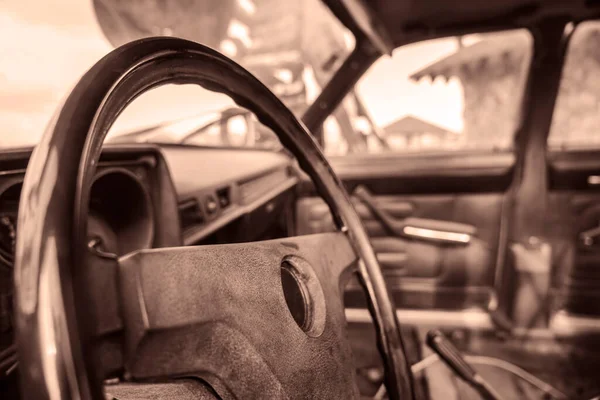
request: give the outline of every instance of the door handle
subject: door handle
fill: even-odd
[[[407,221],[407,225],[404,226],[403,231],[404,236],[421,240],[453,244],[468,244],[471,240],[472,235],[468,233],[446,230],[423,228],[425,227],[419,227],[419,223],[412,225]],[[414,218],[414,220],[429,221],[449,223],[444,221],[425,220]]]
[[[382,224],[389,234],[395,236],[439,243],[462,245],[468,244],[476,233],[476,229],[473,225],[431,219],[415,218],[410,217],[399,220],[390,215],[376,204],[376,201],[365,186],[360,185],[354,190],[354,195],[362,201]]]

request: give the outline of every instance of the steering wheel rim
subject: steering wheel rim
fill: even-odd
[[[89,353],[88,332],[90,328],[83,317],[86,311],[81,308],[89,301],[78,287],[86,280],[79,267],[85,259],[86,224],[91,183],[104,139],[112,123],[131,101],[149,89],[169,83],[193,83],[214,91],[225,93],[237,103],[255,113],[259,120],[275,132],[282,143],[296,158],[330,208],[337,228],[346,233],[359,260],[359,276],[366,293],[386,371],[385,377],[389,395],[394,399],[412,399],[412,378],[406,358],[395,311],[374,252],[359,217],[355,212],[343,187],[308,131],[278,99],[250,73],[223,55],[197,43],[173,38],[149,38],[127,44],[108,54],[83,76],[52,121],[46,133],[32,155],[23,185],[18,224],[19,238],[17,243],[15,269],[15,310],[18,350],[23,386],[31,398],[50,398],[55,394],[86,398],[101,398],[100,382],[94,378],[94,367]]]

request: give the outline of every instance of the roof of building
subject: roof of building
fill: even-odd
[[[409,78],[417,80],[427,77],[434,79],[441,75],[447,79],[459,75],[462,68],[476,64],[493,64],[499,62],[509,62],[520,57],[532,47],[532,40],[530,35],[522,31],[511,31],[486,35],[486,38],[472,45],[461,48],[454,53],[433,63],[414,73]]]
[[[385,126],[384,129],[387,135],[408,134],[418,132],[424,132],[442,135],[449,133],[449,131],[436,125],[429,123],[411,115],[407,115]]]

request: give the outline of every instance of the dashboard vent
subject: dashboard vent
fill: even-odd
[[[191,199],[181,202],[178,207],[181,225],[183,229],[189,228],[189,227],[201,224],[205,221],[203,213],[200,205],[196,199]]]
[[[240,192],[242,203],[247,204],[259,198],[267,193],[268,191],[273,189],[287,180],[289,176],[286,169],[281,169],[266,174],[240,184]]]

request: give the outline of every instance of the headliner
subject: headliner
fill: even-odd
[[[357,23],[361,16],[360,12],[352,17],[348,10],[361,4],[367,8],[363,12],[371,23],[389,42],[390,46],[397,47],[403,44],[435,37],[450,36],[487,31],[528,27],[540,19],[549,16],[565,16],[574,21],[600,17],[600,0],[426,0],[324,0],[340,20],[353,31],[360,29]]]
[[[600,18],[600,0],[320,0],[326,3],[336,16],[352,31],[358,36],[367,36],[384,53],[390,53],[395,48],[408,43],[439,37],[463,35],[471,33],[528,27],[546,16],[563,15],[573,21]],[[93,0],[99,24],[111,43],[116,46],[137,38],[157,34],[151,29],[159,26],[176,27],[175,35],[197,41],[201,38],[203,43],[216,48],[226,28],[217,24],[211,14],[225,8],[236,0]]]

